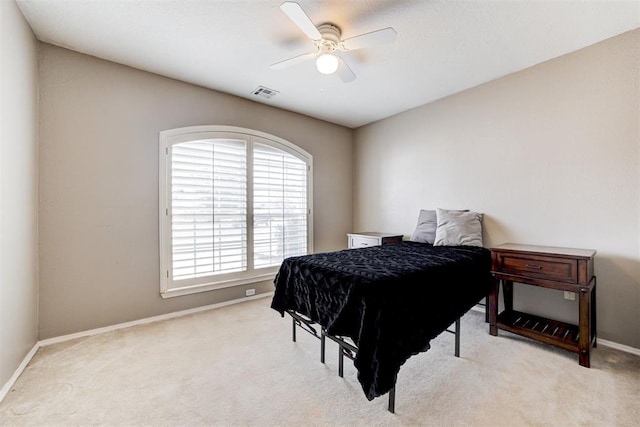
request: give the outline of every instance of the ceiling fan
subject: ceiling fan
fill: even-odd
[[[341,55],[341,52],[371,47],[376,45],[388,43],[395,41],[397,34],[393,28],[389,27],[342,40],[340,28],[331,23],[324,23],[316,27],[298,3],[286,1],[281,4],[280,8],[312,41],[316,47],[314,51],[299,55],[271,65],[272,69],[276,70],[285,68],[316,57],[316,66],[319,72],[325,74],[331,74],[337,72],[338,76],[345,82],[351,82],[357,77]]]

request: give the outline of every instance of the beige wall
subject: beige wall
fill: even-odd
[[[159,293],[158,214],[158,134],[161,130],[194,125],[226,125],[250,128],[278,136],[302,147],[314,156],[314,242],[316,251],[334,250],[346,247],[346,233],[352,229],[352,131],[343,127],[126,67],[49,45],[42,44],[40,60],[41,107],[40,196],[40,339],[243,297],[245,286],[162,300]],[[274,290],[271,282],[257,285],[257,293]]]
[[[0,1],[0,391],[0,399],[3,395],[2,389],[37,340],[37,131],[38,46],[35,38],[14,2]]]
[[[598,331],[602,338],[640,349],[640,206],[639,122],[640,118],[640,29],[447,98],[358,129],[355,134],[354,223],[356,229],[412,233],[420,208],[467,208],[485,213],[485,245],[511,242],[597,249],[596,272],[598,279]],[[575,321],[576,303],[564,300],[560,292],[520,286],[516,290],[516,305],[524,309]]]

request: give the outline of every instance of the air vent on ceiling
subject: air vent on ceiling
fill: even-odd
[[[279,92],[272,89],[267,88],[263,86],[259,86],[253,91],[253,95],[261,97],[268,99],[274,96]]]

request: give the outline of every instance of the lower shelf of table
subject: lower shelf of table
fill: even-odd
[[[579,330],[578,326],[514,310],[515,311],[504,311],[498,315],[497,322],[498,329],[504,330],[561,348],[578,353],[580,352],[579,341]]]

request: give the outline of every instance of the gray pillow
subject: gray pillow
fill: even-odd
[[[436,210],[420,210],[417,226],[410,238],[411,241],[425,243],[434,244],[435,239],[437,224]]]
[[[483,214],[474,212],[466,212],[447,210],[436,208],[437,225],[434,246],[483,246],[482,237],[482,222]]]

